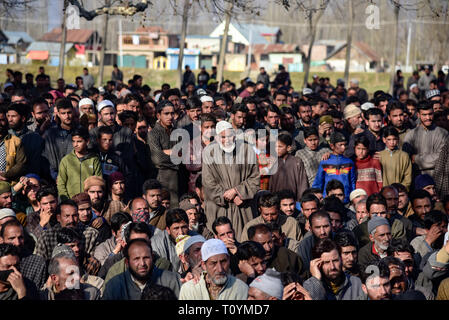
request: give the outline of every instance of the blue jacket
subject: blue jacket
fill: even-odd
[[[355,189],[356,181],[356,172],[354,162],[350,159],[343,156],[338,156],[331,154],[328,160],[321,161],[318,169],[317,174],[312,186],[314,188],[318,188],[323,190],[323,197],[327,196],[326,195],[326,186],[329,181],[334,179],[340,181],[344,185],[345,197],[344,202],[347,203],[349,202],[349,194]]]

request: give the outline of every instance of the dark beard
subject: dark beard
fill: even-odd
[[[22,123],[18,122],[18,123],[12,126],[9,127],[15,131],[18,131],[22,129],[23,125]]]
[[[146,282],[151,279],[152,273],[152,268],[150,268],[150,270],[145,276],[141,276],[134,271],[130,266],[128,269],[131,275],[137,280],[141,282]]]
[[[103,210],[105,204],[105,200],[103,197],[102,199],[94,203],[92,203],[92,207],[95,211],[100,212]]]
[[[80,289],[65,289],[58,293],[55,293],[55,300],[85,300],[83,291],[80,287]]]

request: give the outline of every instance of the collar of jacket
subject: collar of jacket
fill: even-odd
[[[8,133],[15,136],[20,137],[26,134],[29,130],[27,126],[25,124],[24,127],[19,132],[14,130],[10,128],[8,131]]]
[[[359,163],[366,163],[372,160],[372,156],[370,155],[369,154],[366,158],[362,159],[357,159],[356,161]]]

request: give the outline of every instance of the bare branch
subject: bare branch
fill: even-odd
[[[78,0],[67,0],[74,6],[78,7],[81,16],[87,20],[91,20],[100,15],[104,14],[115,15],[132,16],[147,9],[149,5],[153,5],[150,1],[146,0],[142,0],[136,4],[129,4],[127,0],[126,5],[118,6],[104,6],[100,8],[89,11],[82,6]]]

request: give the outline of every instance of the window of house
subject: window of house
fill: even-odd
[[[148,37],[140,37],[140,44],[143,45],[148,45],[150,41],[149,41]]]

